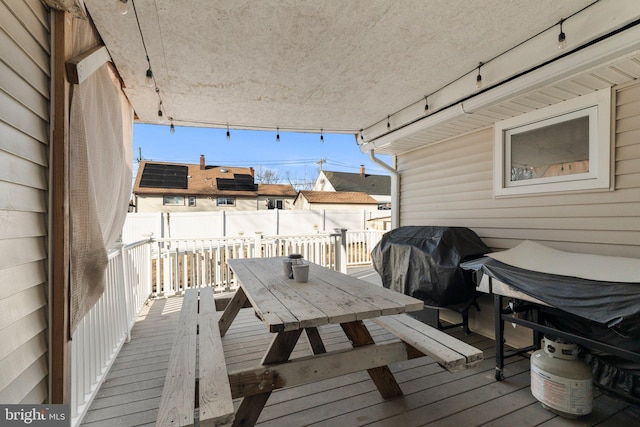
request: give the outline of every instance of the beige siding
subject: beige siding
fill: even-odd
[[[50,71],[49,13],[39,0],[22,1],[0,0],[0,314],[0,403],[41,403],[47,400],[47,315],[46,302],[47,192],[49,121],[49,91]]]
[[[511,248],[527,238],[558,249],[579,252],[640,258],[640,84],[623,88],[616,94],[615,118],[616,116],[614,163],[615,191],[510,197],[497,199],[493,198],[493,129],[486,129],[458,138],[398,156],[398,168],[401,173],[401,192],[400,225],[431,225],[464,226],[473,229],[487,245],[496,250]],[[480,301],[482,309],[479,313],[471,309],[470,322],[472,329],[487,336],[493,336],[492,300],[484,296]],[[529,330],[506,328],[507,343],[519,346],[529,344]],[[450,320],[457,320],[444,311],[443,318]]]
[[[640,84],[622,88],[616,96],[615,179],[615,191],[556,194],[500,198],[493,198],[493,129],[486,129],[458,138],[398,156],[398,168],[401,173],[401,204],[400,211],[401,225],[436,225],[465,226],[471,228],[493,249],[503,249],[513,247],[526,238],[561,250],[640,258]]]
[[[184,196],[185,198],[184,205],[179,206],[171,205],[163,205],[163,200],[162,196],[144,196],[138,195],[136,199],[137,212],[143,213],[162,212],[192,212],[223,211],[237,211],[258,210],[258,201],[254,198],[249,198],[233,197],[236,201],[235,206],[217,206],[217,198],[211,198],[197,197],[196,202],[196,206],[188,206],[188,196]]]

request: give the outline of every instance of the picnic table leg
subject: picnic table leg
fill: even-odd
[[[266,353],[261,362],[262,365],[277,363],[288,360],[302,332],[302,328],[297,330],[281,332],[276,335],[272,341],[269,348]],[[244,397],[236,413],[233,426],[254,426],[270,395],[271,391],[260,394]]]
[[[308,341],[313,354],[319,354],[326,353],[326,349],[322,340],[316,327],[309,327],[304,329],[307,336]]]
[[[404,395],[388,366],[376,367],[368,370],[368,372],[383,398],[387,399]],[[374,341],[365,325],[362,321],[353,321],[355,322],[342,323],[341,327],[351,342],[353,347],[357,347],[365,345],[374,344]]]
[[[231,324],[237,315],[240,310],[248,299],[243,289],[239,287],[230,301],[226,307],[223,313],[220,317],[218,321],[220,332],[221,337],[225,335]]]

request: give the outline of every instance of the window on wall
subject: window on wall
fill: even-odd
[[[217,206],[235,206],[236,202],[236,199],[232,197],[218,197],[217,200]]]
[[[267,209],[283,209],[284,207],[284,201],[281,199],[268,199],[267,202]]]
[[[195,207],[196,205],[196,196],[189,196],[188,199],[188,206],[191,207]]]
[[[163,205],[170,206],[184,206],[185,200],[184,201],[184,196],[163,196]]]
[[[596,189],[608,189],[610,185],[610,152],[611,90],[602,90],[551,106],[496,123],[495,134],[494,192],[496,196],[501,196]]]

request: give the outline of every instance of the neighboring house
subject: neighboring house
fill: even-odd
[[[349,192],[363,192],[369,195],[379,202],[379,209],[386,210],[390,208],[391,196],[391,176],[366,174],[364,166],[361,166],[360,173],[356,173],[325,171],[321,170],[313,188],[314,191]]]
[[[277,184],[255,184],[253,168],[247,167],[212,166],[205,163],[205,156],[201,155],[199,164],[185,164],[144,161],[140,164],[133,191],[135,198],[136,212],[194,212],[224,210],[247,210],[292,209],[296,193],[291,185]]]
[[[326,209],[359,210],[377,211],[378,202],[374,198],[363,192],[346,192],[342,191],[338,192],[320,191],[300,191],[294,202],[295,209],[319,210]]]

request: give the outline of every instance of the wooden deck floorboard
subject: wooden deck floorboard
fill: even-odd
[[[427,357],[392,365],[392,369],[405,395],[388,401],[382,399],[365,371],[315,383],[278,390],[272,394],[258,421],[258,426],[355,426],[368,425],[396,427],[425,426],[542,426],[546,427],[581,426],[637,427],[640,409],[594,390],[593,413],[576,421],[564,419],[542,408],[531,394],[529,388],[529,361],[525,358],[509,358],[505,370],[507,378],[499,383],[494,380],[494,341],[475,334],[467,335],[456,329],[447,332],[483,350],[486,359],[475,368],[453,373],[444,370]],[[124,345],[82,424],[86,427],[155,425],[156,418],[170,351],[182,301],[180,297],[155,300],[145,307],[132,331],[132,340]],[[229,371],[255,365],[264,353],[272,338],[250,309],[243,309],[223,340]],[[328,350],[350,347],[339,325],[328,325],[319,329]],[[394,339],[387,331],[367,321],[375,341]],[[294,350],[293,358],[311,354],[304,336]]]

